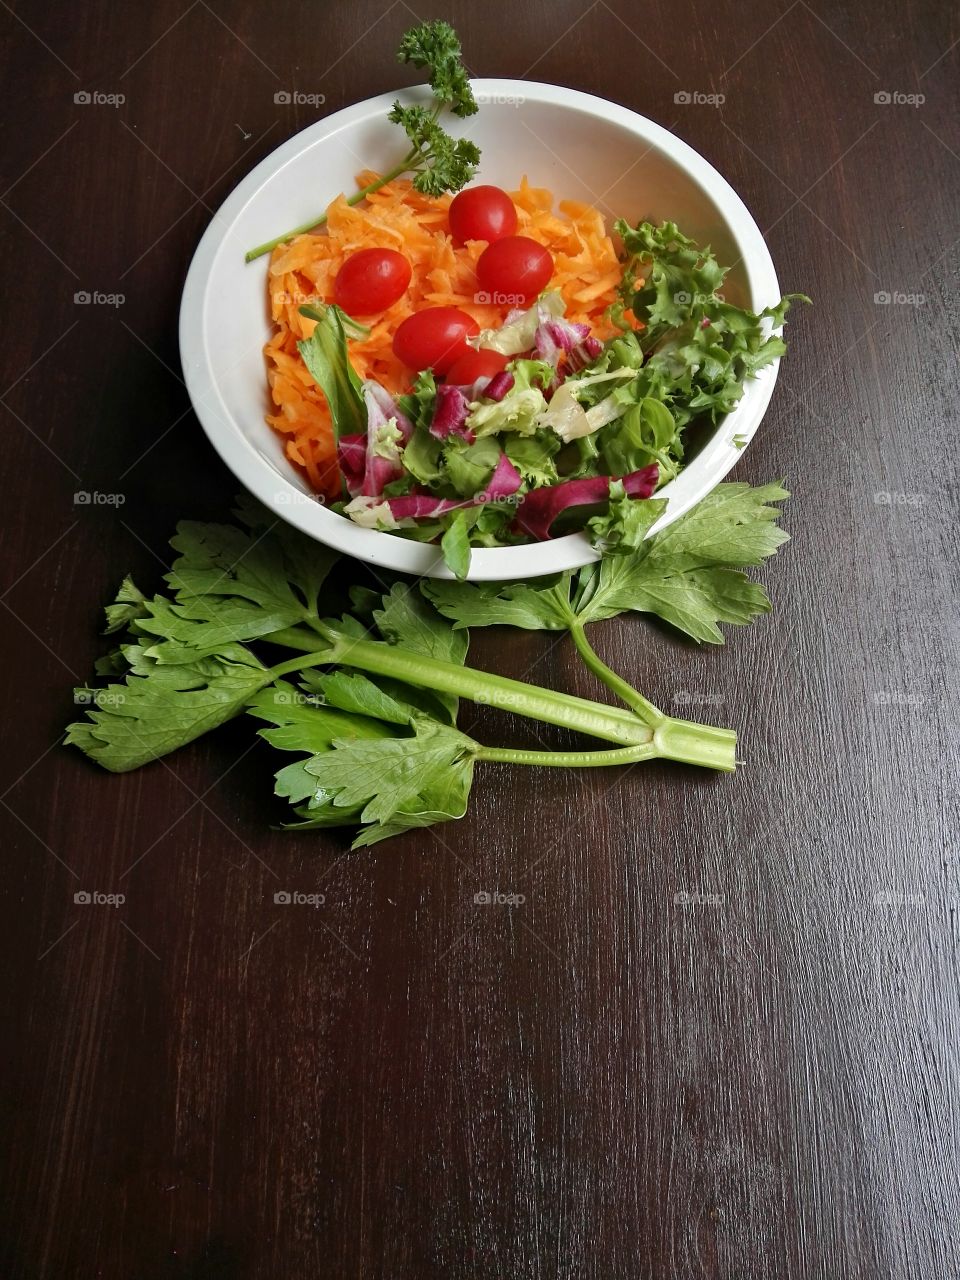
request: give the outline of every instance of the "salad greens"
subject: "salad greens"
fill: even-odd
[[[329,406],[337,439],[346,434],[367,432],[367,414],[363,399],[362,384],[348,357],[347,329],[357,327],[354,321],[333,304],[322,308],[304,305],[301,310],[307,317],[318,321],[310,337],[297,343],[298,350],[310,375],[320,387]]]
[[[338,615],[329,575],[336,557],[245,498],[237,507],[238,525],[182,522],[172,543],[177,556],[166,578],[168,593],[147,597],[127,577],[107,614],[107,632],[125,636],[96,669],[109,683],[76,691],[87,716],[69,726],[66,739],[108,770],[126,772],[172,751],[244,712],[261,723],[260,737],[290,759],[276,771],[275,791],[291,805],[291,825],[309,828],[346,825],[359,828],[354,848],[464,815],[476,764],[490,761],[557,767],[598,767],[665,758],[725,771],[736,768],[734,732],[667,716],[599,659],[585,635],[588,624],[627,611],[652,613],[698,640],[721,642],[718,622],[746,623],[770,607],[764,591],[741,571],[771,555],[787,537],[775,524],[783,488],[726,484],[632,555],[617,555],[546,583],[479,586],[449,582],[395,582],[383,593],[354,586],[347,611]],[[464,666],[469,627],[487,625],[568,630],[585,664],[624,705],[614,707]],[[566,751],[490,747],[461,732],[455,724],[461,697],[600,739],[607,747]],[[454,559],[470,549],[456,519],[446,531]],[[652,522],[663,503],[634,504]]]
[[[410,146],[401,160],[386,173],[348,197],[347,204],[357,204],[369,194],[404,174],[413,174],[413,186],[423,194],[435,196],[458,191],[472,179],[480,159],[480,149],[468,139],[453,139],[438,121],[444,108],[460,119],[474,114],[478,109],[461,57],[461,45],[453,28],[441,19],[419,24],[404,33],[398,51],[398,61],[426,69],[435,100],[432,109],[420,105],[407,107],[395,101],[388,118],[402,127]],[[326,212],[248,251],[244,259],[249,262],[269,252],[285,241],[323,225],[327,219]]]
[[[745,381],[786,353],[786,345],[779,333],[792,302],[811,302],[802,294],[788,294],[777,304],[756,314],[725,301],[719,293],[727,273],[708,249],[700,249],[670,221],[656,227],[644,222],[633,228],[621,219],[614,226],[623,241],[625,254],[624,273],[616,317],[622,325],[624,305],[646,326],[638,336],[629,330],[643,355],[646,393],[663,401],[670,409],[680,431],[697,416],[704,416],[714,423],[735,408],[743,393]],[[616,343],[609,345],[613,360],[618,350]]]
[[[625,246],[623,285],[612,317],[620,329],[602,344],[583,325],[566,321],[560,294],[547,291],[528,309],[511,314],[500,329],[485,331],[470,341],[510,357],[503,373],[462,388],[438,382],[430,371],[418,375],[410,392],[395,400],[375,382],[360,383],[350,365],[348,335],[354,323],[334,306],[305,306],[300,311],[318,322],[309,340],[298,344],[308,368],[326,394],[341,447],[338,456],[347,494],[334,509],[365,526],[439,544],[449,566],[461,580],[468,574],[472,546],[505,546],[582,528],[601,551],[637,549],[661,508],[648,506],[655,491],[677,476],[684,466],[689,428],[702,423],[711,429],[739,403],[746,381],[785,352],[781,329],[791,304],[804,295],[790,295],[758,314],[731,304],[718,293],[726,274],[708,249],[700,249],[671,223],[616,226]],[[362,455],[373,419],[363,420],[363,400],[375,389],[378,430],[392,423],[390,467],[360,468],[352,454]],[[635,329],[625,319],[628,307],[642,327]]]

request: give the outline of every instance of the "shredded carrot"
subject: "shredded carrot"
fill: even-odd
[[[510,307],[477,302],[476,262],[486,245],[482,240],[457,247],[450,238],[447,213],[452,196],[424,197],[406,180],[396,180],[367,197],[362,206],[350,207],[342,195],[330,205],[324,231],[299,236],[274,250],[269,265],[270,307],[277,331],[265,347],[273,412],[267,422],[285,437],[285,451],[317,491],[333,498],[340,489],[331,417],[324,398],[303,364],[296,347],[297,340],[310,336],[315,322],[298,313],[300,304],[332,299],[335,276],[347,257],[358,250],[373,247],[397,248],[412,262],[412,280],[404,296],[371,323],[369,337],[350,341],[350,358],[360,377],[375,379],[396,395],[410,388],[411,373],[392,353],[392,338],[402,319],[428,306],[457,306],[472,316],[483,329],[501,324]],[[561,293],[569,320],[588,323],[594,336],[605,339],[615,331],[603,313],[615,299],[620,276],[615,250],[599,211],[583,202],[561,201],[555,213],[552,192],[530,186],[524,176],[519,189],[511,194],[518,211],[518,231],[549,248],[556,266],[549,287]],[[368,185],[378,175],[367,171],[357,176],[358,187]]]

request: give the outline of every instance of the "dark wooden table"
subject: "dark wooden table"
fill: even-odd
[[[775,611],[719,649],[698,652],[633,618],[597,629],[603,655],[667,707],[693,703],[740,731],[745,765],[733,779],[662,766],[582,777],[484,767],[463,823],[350,856],[340,836],[278,834],[267,760],[236,725],[134,775],[110,777],[60,745],[73,695],[102,649],[99,611],[125,571],[156,586],[176,519],[222,517],[237,486],[201,435],[180,378],[175,325],[184,270],[213,209],[253,164],[318,113],[273,101],[279,88],[324,93],[327,111],[405,82],[392,52],[415,13],[403,0],[348,5],[168,0],[152,5],[2,4],[4,352],[3,622],[5,635],[3,1124],[9,1157],[1,1193],[4,1277],[85,1278],[544,1277],[907,1278],[942,1280],[960,1275],[956,535],[958,133],[956,18],[946,3],[732,3],[445,5],[477,74],[536,77],[609,96],[675,129],[730,177],[767,234],[784,286],[813,294],[817,307],[798,318],[772,408],[736,476],[789,479],[792,542],[767,570]],[[539,634],[476,636],[475,661],[589,695],[571,648]],[[277,890],[325,894],[322,909],[275,906]],[[524,895],[515,908],[476,908],[482,889]],[[465,716],[481,738],[505,732],[493,711]],[[123,494],[123,506],[74,504],[79,491]],[[120,907],[76,904],[75,893],[123,893]],[[722,106],[676,102],[681,92],[724,95]],[[124,297],[78,306],[79,291]]]

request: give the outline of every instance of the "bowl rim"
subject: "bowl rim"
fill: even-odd
[[[222,397],[207,347],[209,289],[212,272],[236,222],[269,183],[306,150],[321,144],[342,131],[385,115],[396,98],[428,94],[428,86],[416,86],[363,100],[312,123],[270,152],[237,184],[213,216],[192,257],[182,293],[179,322],[179,345],[185,384],[196,415],[216,452],[241,483],[276,515],[322,543],[372,565],[420,576],[451,577],[438,547],[359,526],[328,509],[311,494],[277,471],[256,449],[234,418]],[[739,250],[752,304],[756,311],[779,302],[780,289],[773,261],[757,223],[728,181],[695,149],[662,126],[622,105],[582,91],[542,82],[502,78],[478,78],[471,81],[476,96],[516,98],[579,111],[632,132],[651,149],[666,153],[708,197],[721,213]],[[751,440],[769,404],[778,375],[779,361],[775,361],[749,383],[743,398],[693,464],[657,493],[668,500],[668,509],[649,532],[656,532],[686,512],[729,473]],[[533,578],[580,567],[600,557],[583,533],[573,533],[542,542],[503,548],[473,548],[468,578],[473,581]],[[699,475],[693,468],[709,449],[711,467]],[[237,269],[255,270],[238,256]]]

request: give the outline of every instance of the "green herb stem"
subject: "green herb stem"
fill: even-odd
[[[249,263],[271,251],[279,245],[293,238],[322,226],[326,223],[329,214],[325,212],[318,217],[300,225],[252,249],[245,254],[245,261]],[[351,206],[356,205],[367,196],[408,171],[419,153],[416,149],[412,149],[399,164],[371,183],[360,189],[347,198],[346,203]]]
[[[302,652],[311,653],[317,651],[317,632],[304,627],[296,626],[267,633],[261,637],[263,641],[276,644],[280,646]]]
[[[477,759],[558,767],[591,767],[632,763],[655,758],[662,758],[728,772],[736,770],[735,731],[667,717],[601,662],[583,636],[577,646],[588,666],[631,707],[628,711],[404,650],[401,646],[378,641],[359,640],[320,620],[312,624],[314,631],[329,641],[326,647],[301,654],[269,669],[273,678],[319,665],[338,664],[434,690],[619,744],[619,751],[527,751],[481,746]],[[291,628],[267,634],[264,639],[305,650],[317,642],[306,630]]]
[[[733,730],[665,717],[653,732],[653,753],[656,757],[708,768],[724,772],[734,772],[736,767],[736,734]]]
[[[653,743],[645,743],[638,746],[595,751],[562,751],[528,750],[480,746],[474,755],[477,760],[522,765],[576,768],[627,765],[654,758],[657,754]]]
[[[274,680],[278,679],[284,675],[337,661],[331,649],[324,649],[309,653],[301,657],[290,659],[269,669],[269,675]]]
[[[386,676],[485,705],[491,705],[525,717],[549,723],[626,746],[634,747],[649,743],[653,735],[650,727],[640,721],[633,713],[456,664],[405,652],[401,647],[378,641],[357,640],[326,624],[320,625],[333,646],[332,656],[327,660],[374,674]]]
[[[589,669],[648,725],[655,727],[666,719],[662,712],[601,660],[587,640],[583,624],[579,620],[570,623],[570,632],[579,654]]]

